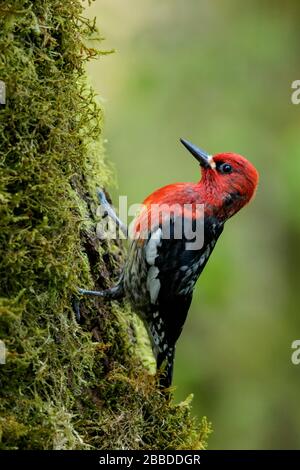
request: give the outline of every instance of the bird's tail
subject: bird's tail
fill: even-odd
[[[162,353],[158,353],[157,360],[157,370],[159,374],[159,386],[162,388],[168,388],[172,385],[173,370],[175,351],[175,345],[166,351]]]

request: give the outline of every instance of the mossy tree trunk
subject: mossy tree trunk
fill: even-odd
[[[86,47],[84,40],[90,34],[95,33],[93,24],[83,18],[83,6],[79,0],[2,0],[0,8],[0,78],[6,85],[6,104],[0,108],[0,148],[1,168],[0,191],[1,286],[0,313],[0,339],[6,344],[6,364],[0,364],[0,449],[149,449],[200,448],[204,446],[209,429],[205,420],[200,424],[191,418],[188,404],[172,405],[157,390],[155,382],[140,359],[137,343],[137,319],[126,304],[119,305],[91,299],[81,303],[81,323],[76,321],[72,306],[77,286],[108,287],[118,275],[123,255],[119,242],[100,242],[95,233],[96,187],[109,183],[110,174],[104,161],[101,143],[102,113],[94,100],[94,94],[86,84],[84,67],[86,59],[98,53]]]

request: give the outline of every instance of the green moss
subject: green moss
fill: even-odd
[[[83,5],[78,0],[35,0],[9,0],[0,3],[0,77],[7,86],[7,104],[0,109],[0,232],[1,250],[0,337],[8,348],[6,365],[0,365],[0,449],[128,449],[196,449],[205,447],[210,428],[205,420],[199,423],[191,417],[189,403],[173,405],[160,393],[150,372],[153,362],[143,327],[127,305],[120,305],[89,299],[81,304],[82,319],[79,326],[75,319],[71,303],[77,286],[94,286],[101,288],[111,284],[118,274],[124,254],[118,241],[100,243],[95,234],[95,186],[106,186],[113,176],[104,160],[101,140],[102,114],[86,81],[84,67],[86,60],[101,53],[86,46],[86,37],[97,34],[93,24],[82,17]]]

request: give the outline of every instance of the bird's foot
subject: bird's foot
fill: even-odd
[[[99,296],[104,297],[106,296],[105,292],[107,291],[100,291],[88,290],[80,288],[78,288],[79,295],[80,294],[84,295]]]
[[[112,206],[108,202],[105,194],[104,191],[98,188],[97,190],[97,194],[99,201],[106,213],[105,215],[108,215],[116,224],[120,229],[127,239],[128,233],[128,229],[126,225],[120,220]]]
[[[116,299],[121,298],[123,294],[123,290],[121,284],[117,284],[117,285],[102,291],[98,291],[90,290],[79,288],[78,290],[79,294],[83,295],[87,295],[94,296],[102,297],[113,300]]]
[[[80,288],[78,288],[78,293],[81,295],[85,295],[101,297],[111,300],[116,300],[121,299],[124,295],[123,287],[122,286],[122,282],[111,288],[100,291],[89,290]],[[81,319],[80,308],[80,302],[77,298],[73,298],[72,303],[74,314],[75,312],[75,317],[78,323],[80,323]]]

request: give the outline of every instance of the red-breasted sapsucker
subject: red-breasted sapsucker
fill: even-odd
[[[126,262],[117,285],[105,291],[91,291],[80,289],[81,294],[97,295],[112,299],[118,299],[126,296],[142,319],[148,332],[160,375],[160,384],[164,387],[170,387],[172,379],[175,346],[183,327],[192,299],[194,286],[205,266],[224,227],[224,223],[250,201],[255,192],[258,181],[258,173],[252,164],[240,155],[233,153],[221,153],[211,156],[186,140],[181,139],[182,143],[200,163],[202,176],[198,183],[177,183],[168,185],[155,191],[145,199],[143,208],[135,222],[134,231]],[[105,198],[104,193],[100,191],[99,196],[109,215],[122,227],[121,223]]]

